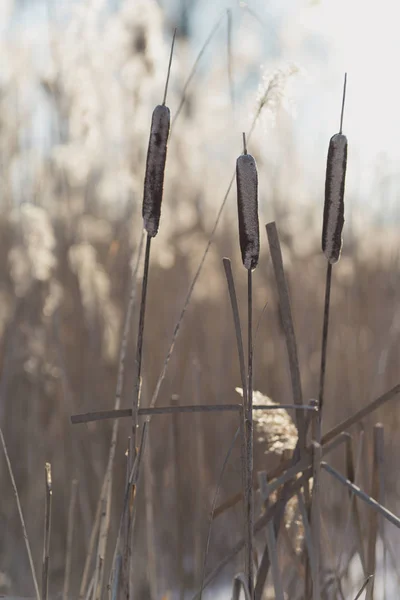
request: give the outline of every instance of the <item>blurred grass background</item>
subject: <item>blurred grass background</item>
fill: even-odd
[[[78,480],[72,560],[71,594],[77,594],[97,502],[106,467],[111,423],[70,426],[70,414],[113,407],[121,329],[131,287],[131,278],[142,227],[141,212],[143,178],[151,112],[161,100],[173,27],[179,26],[168,102],[174,119],[193,60],[219,17],[219,26],[188,89],[169,144],[160,234],[153,244],[144,351],[142,405],[148,404],[162,367],[174,327],[241,149],[240,131],[248,129],[267,88],[271,87],[249,146],[260,167],[260,224],[275,219],[281,236],[295,322],[305,399],[317,396],[325,269],[320,246],[325,149],[310,168],[292,111],[302,91],[302,67],[282,60],[280,37],[266,50],[256,16],[243,6],[239,26],[233,14],[232,81],[228,78],[227,19],[222,6],[215,20],[196,29],[195,4],[160,5],[151,0],[126,0],[109,4],[98,2],[36,6],[47,17],[30,26],[31,35],[22,36],[14,11],[34,8],[9,4],[8,28],[1,39],[2,71],[0,78],[0,424],[5,436],[33,550],[39,568],[43,536],[44,462],[51,462],[53,474],[53,529],[51,542],[50,593],[60,593],[64,574],[68,508],[72,481]],[[397,187],[385,191],[386,175],[376,181],[384,203],[364,211],[352,178],[347,196],[343,256],[334,273],[324,425],[326,429],[399,382],[399,249],[395,210],[390,208]],[[197,586],[210,508],[220,468],[237,426],[234,417],[225,415],[153,419],[150,436],[158,589],[163,593],[176,587],[180,569],[178,557],[181,546],[185,588]],[[181,403],[236,403],[235,388],[240,382],[233,329],[221,258],[232,257],[241,306],[245,307],[246,279],[240,264],[235,196],[232,192],[190,305],[161,392],[159,404],[170,404],[175,393]],[[262,227],[262,257],[254,278],[255,315],[259,325],[255,346],[255,388],[282,402],[290,402],[290,381],[271,264]],[[21,529],[3,457],[0,461],[0,591],[31,596],[31,579]],[[398,509],[397,463],[399,410],[393,403],[377,415],[385,425],[387,507]],[[125,452],[130,429],[129,419],[121,424],[115,464],[109,559],[119,523],[125,474]],[[209,563],[219,560],[241,534],[240,506],[215,522]],[[149,598],[144,486],[140,487],[136,553],[138,598]],[[346,493],[327,481],[323,488],[326,526],[331,535],[333,556],[340,543],[341,506]],[[130,407],[137,314],[132,320],[122,406]],[[313,110],[317,123],[304,142],[306,148],[335,133],[338,119],[321,124],[317,103]],[[237,448],[223,480],[222,498],[240,488],[239,452]],[[361,169],[349,156],[349,173]],[[373,420],[364,423],[369,444]],[[339,115],[340,88],[334,101]],[[178,443],[172,433],[179,429]]]

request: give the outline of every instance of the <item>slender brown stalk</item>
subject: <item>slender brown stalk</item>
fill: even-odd
[[[145,455],[144,453],[145,469],[144,485],[145,505],[146,533],[147,553],[147,575],[150,593],[150,600],[158,600],[159,596],[158,587],[157,556],[156,551],[156,541],[155,537],[156,533],[154,518],[154,476],[152,462],[152,446],[151,448],[150,438]]]
[[[99,499],[92,531],[79,594],[80,600],[84,597],[98,531],[98,549],[95,573],[95,587],[97,598],[101,593],[104,574],[104,563],[110,522],[113,470],[118,434],[118,418],[113,424],[109,450],[108,462]],[[137,275],[141,259],[144,239],[144,233],[142,232],[137,252],[135,266],[132,273],[132,280],[129,299],[124,321],[119,358],[114,408],[117,412],[120,408],[124,380],[126,356],[133,310],[135,305],[137,285]]]
[[[203,590],[205,586],[205,573],[207,564],[207,560],[211,538],[213,517],[213,513],[215,509],[217,500],[222,482],[225,471],[235,444],[240,432],[241,427],[239,427],[236,431],[225,457],[220,471],[215,491],[211,510],[210,514],[206,545],[204,553],[203,567],[202,574],[202,579],[200,588],[199,593],[199,600],[201,600]]]
[[[248,378],[247,407],[245,413],[246,451],[246,522],[248,541],[248,546],[246,554],[246,572],[248,579],[248,585],[251,597],[254,597],[254,580],[253,557],[253,540],[254,518],[253,472],[253,355],[252,332],[252,271],[248,268]]]
[[[243,403],[246,408],[247,405],[247,391],[246,370],[243,344],[239,311],[236,290],[231,266],[231,262],[229,258],[223,258],[223,264],[227,281],[233,317],[237,346],[241,381],[243,392]]]
[[[69,505],[67,527],[67,532],[66,555],[64,578],[62,600],[68,600],[70,581],[72,561],[72,550],[75,520],[75,509],[78,487],[78,480],[73,479],[71,485],[70,500]]]
[[[169,406],[149,408],[138,408],[138,415],[151,417],[155,415],[195,413],[204,413],[211,412],[216,413],[233,412],[237,412],[241,409],[241,404],[228,404],[202,405],[193,405]],[[71,424],[79,424],[111,419],[117,420],[121,418],[132,417],[132,409],[114,409],[73,415],[71,418]],[[291,404],[271,404],[265,405],[261,404],[259,405],[253,405],[253,411],[278,410],[288,410],[303,411],[313,413],[318,411],[317,407],[313,405],[304,405],[300,406]]]
[[[28,556],[32,577],[36,596],[36,600],[41,600],[34,564],[29,541],[26,528],[19,496],[10,460],[2,430],[0,427],[0,438],[9,474],[15,498],[20,521],[22,527],[23,535]]]
[[[320,534],[320,521],[321,517],[320,508],[320,473],[322,453],[322,448],[320,444],[314,441],[313,444],[313,489],[311,511],[311,523],[313,544],[315,559],[315,563],[313,581],[313,600],[320,600],[321,596],[320,581],[320,557],[321,553]]]
[[[50,463],[45,463],[45,507],[44,530],[43,560],[42,567],[42,600],[47,600],[48,596],[49,572],[49,562],[50,544],[51,526],[52,504],[52,482],[51,467]]]
[[[176,523],[175,527],[176,535],[176,550],[175,554],[178,578],[179,600],[183,600],[185,592],[184,583],[184,568],[183,563],[184,557],[183,534],[183,525],[182,521],[183,507],[182,503],[183,495],[182,465],[181,456],[181,435],[179,419],[179,415],[175,413],[172,418],[172,433],[173,457],[175,489]],[[178,406],[178,396],[173,395],[170,403],[174,406]]]
[[[245,600],[252,600],[249,589],[247,584],[245,574],[239,574],[234,577],[233,584],[232,596],[232,600],[240,600],[241,590],[244,594]]]
[[[344,477],[326,462],[321,462],[321,466],[330,474],[340,482],[351,490],[361,499],[375,511],[382,515],[384,517],[391,523],[400,529],[400,518],[392,513],[373,498],[364,492],[357,486]]]
[[[328,261],[326,274],[325,295],[324,309],[323,326],[322,341],[321,362],[320,371],[319,394],[319,406],[320,422],[322,419],[322,412],[324,401],[324,391],[326,366],[327,350],[329,322],[330,298],[331,288],[332,268],[332,264]]]
[[[280,569],[279,569],[276,538],[272,521],[270,521],[267,526],[267,544],[271,565],[272,575],[275,594],[275,600],[284,600],[284,595],[282,579]],[[258,472],[259,483],[261,495],[265,510],[267,510],[269,506],[269,492],[266,471]]]
[[[248,507],[252,505],[249,496],[248,473],[247,468],[248,462],[247,455],[248,451],[246,423],[248,408],[248,390],[246,376],[246,369],[240,319],[238,304],[234,280],[231,266],[231,262],[228,258],[224,258],[223,261],[230,299],[234,324],[237,346],[241,381],[243,392],[243,401],[242,410],[240,414],[241,452],[242,478],[244,518],[245,519],[246,565],[245,572],[248,573],[248,566],[249,556],[252,557],[252,529],[249,525],[248,518]]]
[[[340,573],[345,548],[348,543],[347,534],[348,536],[351,517],[352,515],[358,540],[358,544],[356,544],[364,574],[367,574],[364,552],[362,530],[360,515],[357,502],[353,492],[349,492],[349,504],[347,513],[346,524],[344,529],[342,546],[338,554],[336,569],[336,573]],[[363,455],[364,441],[364,432],[361,432],[357,451],[356,464],[354,465],[352,442],[352,436],[348,441],[345,448],[346,456],[346,473],[347,477],[352,483],[356,483],[359,477]]]
[[[384,440],[383,434],[384,434],[383,426],[380,422],[374,426],[373,433],[373,464],[372,468],[371,497],[375,499],[380,503],[383,501],[380,495],[380,473],[383,468]],[[375,577],[376,567],[376,547],[379,523],[378,515],[375,511],[371,513],[369,520],[367,552],[367,573]],[[366,595],[366,600],[373,600],[374,596],[374,578],[368,588]]]
[[[296,405],[303,405],[303,400],[302,389],[296,338],[293,321],[288,287],[285,275],[279,237],[275,222],[271,222],[266,225],[266,229],[279,298],[279,302],[289,361],[292,389],[293,400]],[[306,442],[304,414],[300,411],[296,413],[296,422],[299,433],[300,448],[304,451]]]
[[[354,600],[358,600],[363,592],[367,587],[370,582],[373,581],[373,575],[369,575],[363,584],[356,596]]]

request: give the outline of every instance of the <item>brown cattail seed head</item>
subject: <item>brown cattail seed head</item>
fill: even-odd
[[[161,208],[165,167],[167,150],[167,144],[170,127],[170,111],[168,107],[164,105],[159,105],[154,108],[152,119],[150,136],[147,156],[142,213],[144,221],[144,227],[150,237],[155,237],[158,231],[161,212]]]
[[[327,162],[325,190],[325,200],[323,221],[322,242],[322,249],[328,261],[333,264],[339,260],[342,246],[342,232],[344,221],[344,200],[345,180],[347,160],[347,139],[345,135],[338,133],[331,138],[329,146]]]
[[[245,153],[237,158],[236,171],[239,230],[240,245],[243,263],[246,269],[251,270],[255,269],[258,263],[260,247],[259,232],[258,207],[258,178],[256,162],[252,155]]]

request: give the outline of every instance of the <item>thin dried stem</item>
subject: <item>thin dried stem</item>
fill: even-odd
[[[340,126],[339,133],[342,134],[344,113],[346,95],[347,81],[347,73],[345,73],[344,77],[344,81],[342,98],[342,102],[340,120]]]
[[[332,271],[332,264],[328,261],[327,266],[325,292],[324,313],[323,322],[322,343],[319,390],[319,416],[321,422],[322,420],[322,412],[324,401],[324,390],[327,352],[329,321],[330,299]]]
[[[165,105],[166,103],[167,94],[170,75],[171,69],[172,60],[174,47],[177,30],[177,28],[175,28],[172,41],[170,53],[169,62],[167,72],[167,76],[166,80],[164,93],[163,102],[162,104]]]
[[[311,511],[311,522],[313,545],[315,556],[315,561],[313,581],[313,600],[320,600],[321,596],[320,581],[320,537],[321,539],[320,530],[321,513],[320,502],[320,473],[322,453],[322,448],[320,444],[313,441],[313,487]]]
[[[75,508],[77,496],[78,484],[78,480],[72,479],[69,505],[67,527],[67,535],[66,554],[64,578],[62,600],[68,600],[70,581],[72,561],[72,550],[75,519]]]
[[[382,499],[380,496],[380,472],[383,468],[384,440],[383,434],[384,432],[382,423],[378,423],[374,426],[373,433],[373,463],[372,470],[371,497],[381,503]],[[369,521],[367,551],[367,574],[375,576],[376,570],[376,546],[378,534],[379,521],[377,512],[373,512],[370,516]],[[374,580],[372,580],[366,594],[366,600],[373,600],[374,596]]]
[[[245,575],[243,574],[239,574],[234,577],[233,584],[232,596],[232,600],[240,600],[240,594],[243,589],[245,600],[252,600],[252,597],[248,588]]]
[[[138,416],[147,416],[151,417],[156,415],[193,413],[222,412],[238,412],[241,408],[241,404],[230,404],[202,405],[183,405],[175,407],[171,406],[148,408],[138,408]],[[132,409],[116,409],[111,410],[99,411],[74,415],[71,418],[71,424],[79,424],[103,420],[124,418],[132,416]],[[276,410],[284,409],[289,410],[312,412],[318,412],[317,407],[310,405],[305,405],[301,406],[290,404],[279,404],[263,405],[253,405],[253,411]]]
[[[212,529],[213,515],[225,471],[235,444],[240,432],[240,426],[236,431],[225,457],[220,471],[215,491],[210,515],[206,546],[205,548],[203,565],[202,580],[199,592],[199,600],[202,598],[202,593],[205,586],[205,573],[207,564],[207,560],[211,538]]]
[[[253,360],[252,323],[252,271],[248,268],[248,363],[247,406],[245,406],[246,459],[246,480],[245,499],[246,509],[245,513],[246,521],[246,572],[250,594],[252,598],[254,594],[253,544],[254,514],[253,479]]]
[[[364,492],[357,486],[351,482],[343,476],[328,464],[325,462],[321,462],[321,466],[329,473],[341,483],[347,487],[354,492],[354,494],[364,501],[367,504],[391,523],[400,529],[400,518],[396,516],[374,499]]]
[[[290,302],[288,286],[285,275],[279,237],[275,222],[271,222],[266,225],[266,229],[278,292],[280,308],[288,355],[291,379],[293,400],[296,405],[303,405],[303,398],[296,337],[294,327]],[[303,413],[301,411],[296,414],[296,422],[299,433],[300,450],[304,452],[306,441],[305,426]]]
[[[49,558],[50,546],[51,526],[52,504],[52,480],[51,467],[50,463],[45,463],[45,507],[44,530],[43,560],[42,567],[42,600],[47,600],[48,596],[49,572]]]
[[[373,578],[373,575],[369,575],[363,584],[361,588],[357,594],[354,600],[358,600],[361,596],[361,595]]]
[[[284,600],[284,595],[282,579],[279,567],[278,561],[277,546],[275,533],[272,521],[270,521],[267,526],[267,544],[271,565],[272,575],[275,594],[275,600]],[[269,494],[267,476],[266,472],[264,471],[258,473],[259,483],[261,495],[265,509],[267,510],[269,506]]]
[[[9,474],[15,498],[20,521],[22,527],[23,535],[28,556],[31,572],[37,600],[41,600],[34,564],[29,541],[26,528],[21,505],[10,460],[4,438],[3,433],[0,427],[0,437],[3,450],[6,461]]]

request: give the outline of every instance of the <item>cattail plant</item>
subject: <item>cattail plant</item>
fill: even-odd
[[[342,232],[344,221],[344,200],[345,180],[347,161],[347,138],[342,132],[347,78],[346,73],[344,81],[339,133],[334,135],[330,141],[327,161],[325,191],[325,199],[322,236],[322,249],[328,261],[326,279],[324,315],[319,392],[319,414],[321,420],[324,397],[324,385],[327,347],[332,266],[339,260],[342,246]]]
[[[249,591],[252,598],[254,594],[253,559],[253,524],[254,518],[253,495],[253,372],[252,323],[252,270],[257,267],[260,248],[258,210],[258,178],[256,162],[253,156],[247,153],[246,140],[245,134],[243,134],[243,154],[237,159],[236,170],[239,231],[240,244],[243,264],[248,272],[248,360],[247,383],[247,400],[244,404],[245,428],[245,443],[246,449],[245,453],[246,465],[245,491],[246,543],[246,573]]]
[[[129,462],[128,472],[131,472],[137,456],[136,439],[136,434],[138,423],[138,412],[140,392],[141,370],[145,316],[146,300],[150,259],[151,241],[157,234],[160,220],[168,137],[170,128],[170,111],[166,104],[166,99],[176,33],[175,29],[172,41],[163,100],[162,104],[155,107],[153,112],[147,156],[142,209],[144,228],[147,234],[141,300],[136,352],[134,376],[134,390],[132,406],[132,434],[130,443]],[[128,565],[128,572],[124,573],[125,587],[129,579],[129,548],[131,539],[132,521],[132,510],[135,491],[133,485],[130,491],[131,499],[129,506],[127,532],[124,551],[125,560],[124,564]]]

